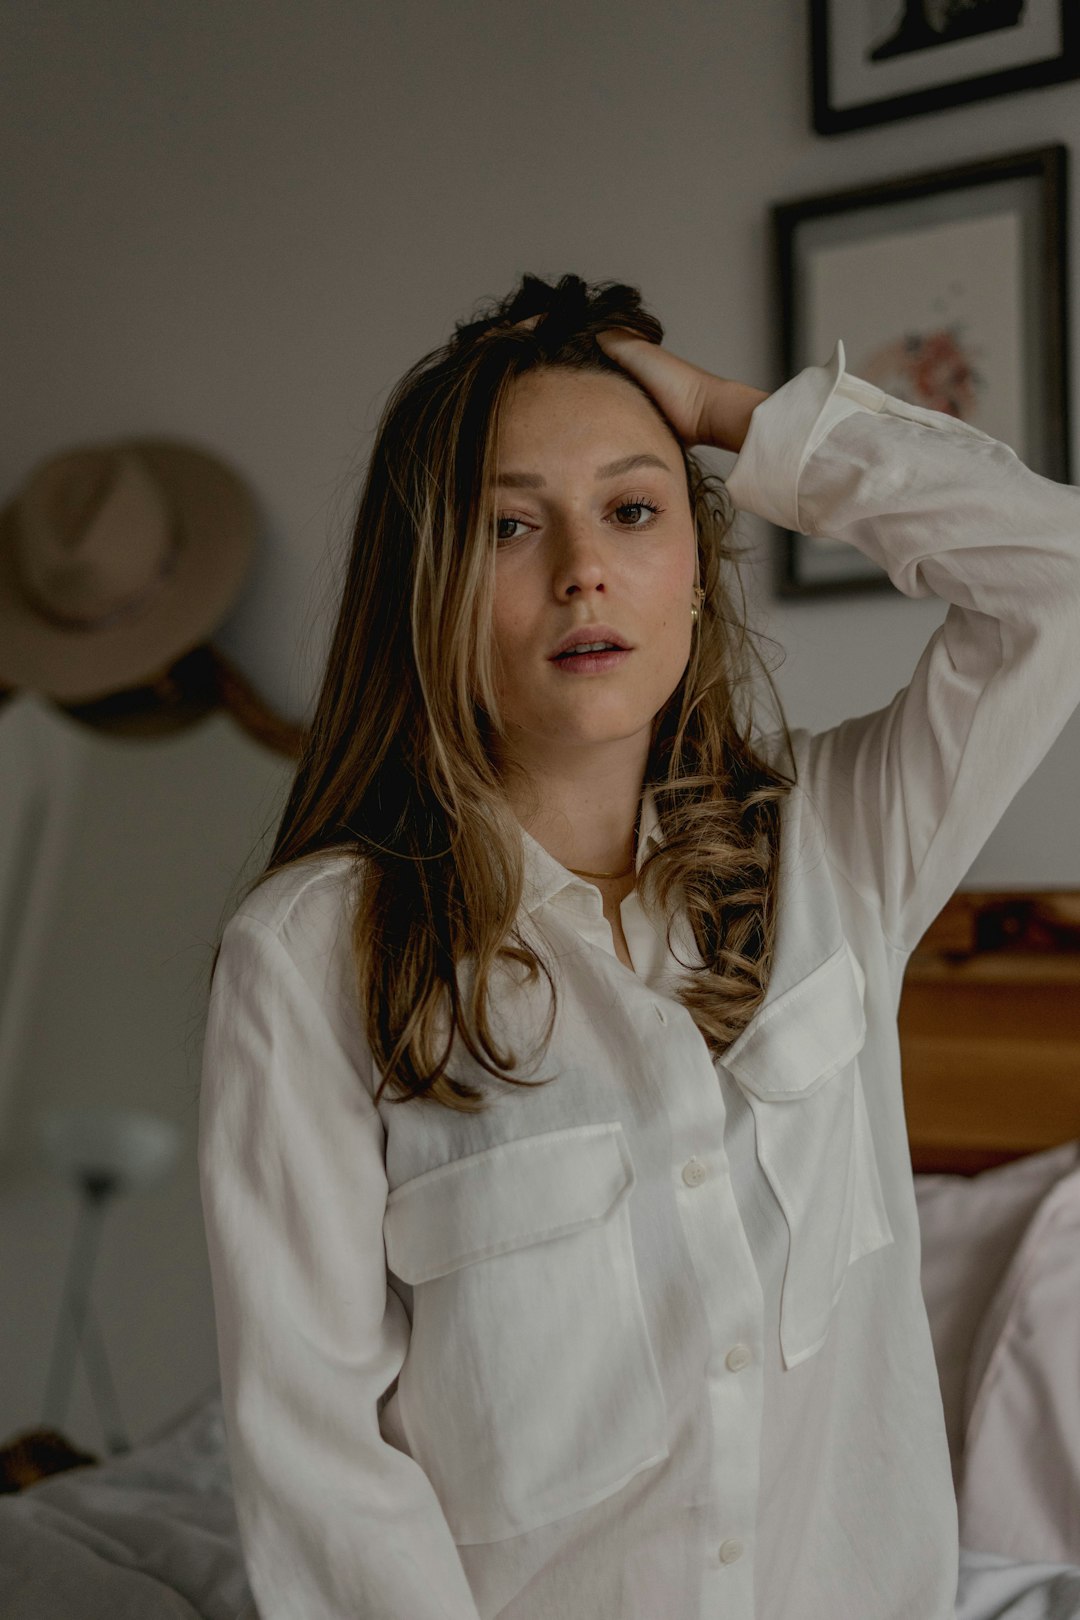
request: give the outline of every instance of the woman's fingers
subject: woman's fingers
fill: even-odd
[[[688,361],[624,328],[610,328],[597,333],[597,342],[607,355],[638,381],[652,396],[687,448],[709,442],[710,402],[714,390],[724,385],[721,380]],[[515,323],[515,327],[533,328],[540,318],[538,313]]]
[[[606,353],[641,383],[654,398],[685,444],[691,446],[704,442],[710,389],[717,381],[710,374],[659,345],[620,329],[610,329],[597,334],[597,342]]]

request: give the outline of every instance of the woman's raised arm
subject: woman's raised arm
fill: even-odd
[[[945,619],[926,645],[910,680],[883,709],[851,718],[817,734],[794,733],[802,783],[824,814],[832,859],[880,911],[884,932],[896,950],[909,954],[963,878],[1012,799],[1045,756],[1080,702],[1080,489],[1036,474],[1005,444],[952,416],[909,404],[846,372],[841,341],[827,365],[806,367],[755,410],[740,456],[726,481],[734,503],[782,527],[851,544],[881,567],[904,596],[935,596],[950,604]],[[1071,802],[1061,814],[1076,819]]]

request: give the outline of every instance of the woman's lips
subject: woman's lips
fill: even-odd
[[[606,651],[597,651],[586,653],[573,653],[550,660],[559,668],[571,674],[596,674],[615,669],[629,657],[632,649],[613,649]]]

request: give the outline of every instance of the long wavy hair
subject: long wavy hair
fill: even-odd
[[[500,411],[516,378],[538,367],[611,372],[641,387],[596,344],[596,333],[616,325],[659,344],[664,330],[631,286],[565,276],[554,286],[526,273],[517,288],[413,365],[393,388],[380,417],[355,519],[340,604],[312,719],[267,863],[244,892],[275,872],[334,850],[352,855],[351,936],[358,1004],[380,1082],[396,1102],[424,1097],[466,1114],[488,1107],[484,1091],[447,1072],[455,1033],[481,1069],[510,1085],[550,1084],[557,1076],[528,1080],[509,1073],[522,1060],[494,1039],[489,994],[496,965],[512,961],[530,982],[546,976],[551,1006],[540,1050],[546,1049],[556,1014],[557,979],[543,951],[518,927],[524,876],[523,843],[497,763],[503,724],[496,689],[492,618],[497,521],[487,472],[495,467]],[[654,721],[644,784],[652,789],[663,838],[638,869],[641,902],[669,919],[677,902],[693,929],[703,965],[686,967],[677,993],[718,1059],[746,1025],[766,993],[773,948],[782,800],[796,783],[791,737],[771,675],[749,638],[732,505],[722,479],[706,471],[668,423],[683,456],[704,596],[686,670]],[[773,693],[791,763],[791,775],[759,758],[752,745],[752,672],[756,658]],[[514,324],[538,314],[531,329]]]

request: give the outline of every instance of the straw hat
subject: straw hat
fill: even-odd
[[[32,689],[66,702],[94,699],[140,684],[204,641],[223,620],[237,598],[254,556],[257,522],[254,497],[239,475],[216,457],[189,444],[159,439],[132,440],[78,447],[50,457],[34,469],[17,497],[0,511],[0,687]]]

